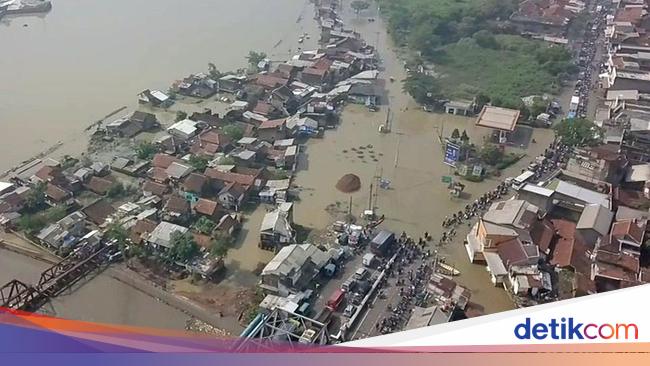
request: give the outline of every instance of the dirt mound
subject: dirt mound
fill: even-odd
[[[361,187],[361,180],[357,175],[353,174],[347,174],[340,178],[335,187],[340,191],[344,193],[353,193],[358,191]]]

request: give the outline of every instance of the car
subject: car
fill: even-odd
[[[109,263],[113,263],[121,261],[123,259],[123,255],[122,251],[118,251],[118,252],[111,254],[107,257],[107,259]]]
[[[359,268],[358,268],[354,275],[354,278],[358,280],[362,280],[366,278],[369,274],[369,272],[366,268],[362,267],[361,267]]]
[[[356,312],[357,308],[355,305],[347,305],[343,313],[344,316],[349,318],[350,317]]]

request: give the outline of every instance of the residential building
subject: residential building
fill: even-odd
[[[282,248],[270,262],[265,267],[260,275],[261,279],[259,286],[264,292],[281,296],[287,296],[292,293],[296,293],[305,290],[322,269],[330,260],[330,255],[311,244],[294,244]]]
[[[178,233],[183,234],[187,233],[189,229],[183,226],[178,225],[168,222],[163,221],[157,225],[155,229],[151,232],[147,239],[147,243],[156,249],[161,250],[166,250],[172,247],[171,238],[173,233]]]

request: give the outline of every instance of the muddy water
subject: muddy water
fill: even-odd
[[[136,107],[137,93],[147,88],[167,89],[172,81],[193,72],[207,71],[207,62],[213,62],[222,72],[247,66],[245,58],[249,50],[266,51],[272,59],[285,59],[290,51],[298,48],[298,35],[307,32],[312,36],[302,47],[312,47],[318,38],[313,13],[307,0],[273,0],[272,7],[268,0],[195,0],[189,1],[167,0],[57,0],[51,13],[44,16],[5,18],[0,22],[0,41],[1,47],[0,68],[0,172],[62,140],[67,143],[57,154],[82,152],[86,145],[86,137],[82,132],[86,126],[123,106]]]
[[[88,285],[76,286],[73,290],[65,292],[42,308],[40,312],[49,315],[67,319],[137,326],[152,327],[167,329],[184,329],[187,315],[158,301],[143,293],[106,275],[99,275]],[[15,278],[27,283],[36,283],[40,274],[48,265],[28,257],[5,250],[0,250],[0,283],[4,284]]]
[[[473,143],[481,145],[488,131],[474,128],[474,118],[425,113],[401,92],[401,82],[388,83],[388,105],[383,105],[380,112],[372,113],[359,106],[346,107],[341,124],[337,131],[328,132],[323,140],[311,140],[306,148],[306,156],[302,158],[296,182],[302,188],[301,199],[295,210],[298,223],[320,230],[347,211],[348,200],[352,197],[353,213],[358,216],[369,207],[370,185],[378,175],[391,181],[391,189],[378,191],[374,204],[379,214],[386,214],[385,226],[395,231],[406,231],[417,238],[427,231],[435,238],[440,238],[442,230],[440,223],[445,216],[459,210],[476,197],[500,183],[494,179],[480,184],[467,183],[468,199],[451,200],[446,186],[441,183],[442,176],[451,174],[449,168],[442,163],[443,151],[437,135],[449,136],[454,128],[467,131]],[[473,301],[481,305],[486,313],[498,312],[514,308],[504,289],[492,287],[485,266],[470,264],[461,241],[468,231],[460,227],[457,241],[441,248],[431,246],[431,250],[439,250],[448,262],[459,268],[462,274],[457,281],[473,290]],[[383,33],[381,22],[369,23],[364,18],[356,19],[352,14],[346,14],[352,25],[371,43],[377,42],[383,63],[382,77],[387,79],[391,76],[400,81],[405,77],[402,64]],[[513,175],[544,149],[553,138],[550,130],[534,130],[534,137],[538,142],[529,146],[528,150],[512,149],[512,151],[527,153],[529,157],[507,170],[504,174]],[[338,192],[334,186],[339,178],[346,173],[354,173],[360,176],[363,186],[360,192],[349,195]],[[378,132],[379,125],[385,123],[389,105],[392,113],[392,132],[384,135]]]

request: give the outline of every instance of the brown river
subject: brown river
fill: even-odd
[[[56,153],[78,154],[86,147],[85,127],[124,106],[136,107],[138,93],[147,88],[166,90],[173,81],[193,72],[205,72],[210,61],[222,72],[247,66],[245,58],[250,50],[264,51],[274,60],[286,58],[290,50],[298,48],[298,35],[304,33],[316,35],[316,25],[313,19],[313,7],[305,0],[83,0],[56,0],[51,12],[43,16],[6,17],[0,20],[0,99],[0,171],[4,171],[61,141],[66,144]]]

